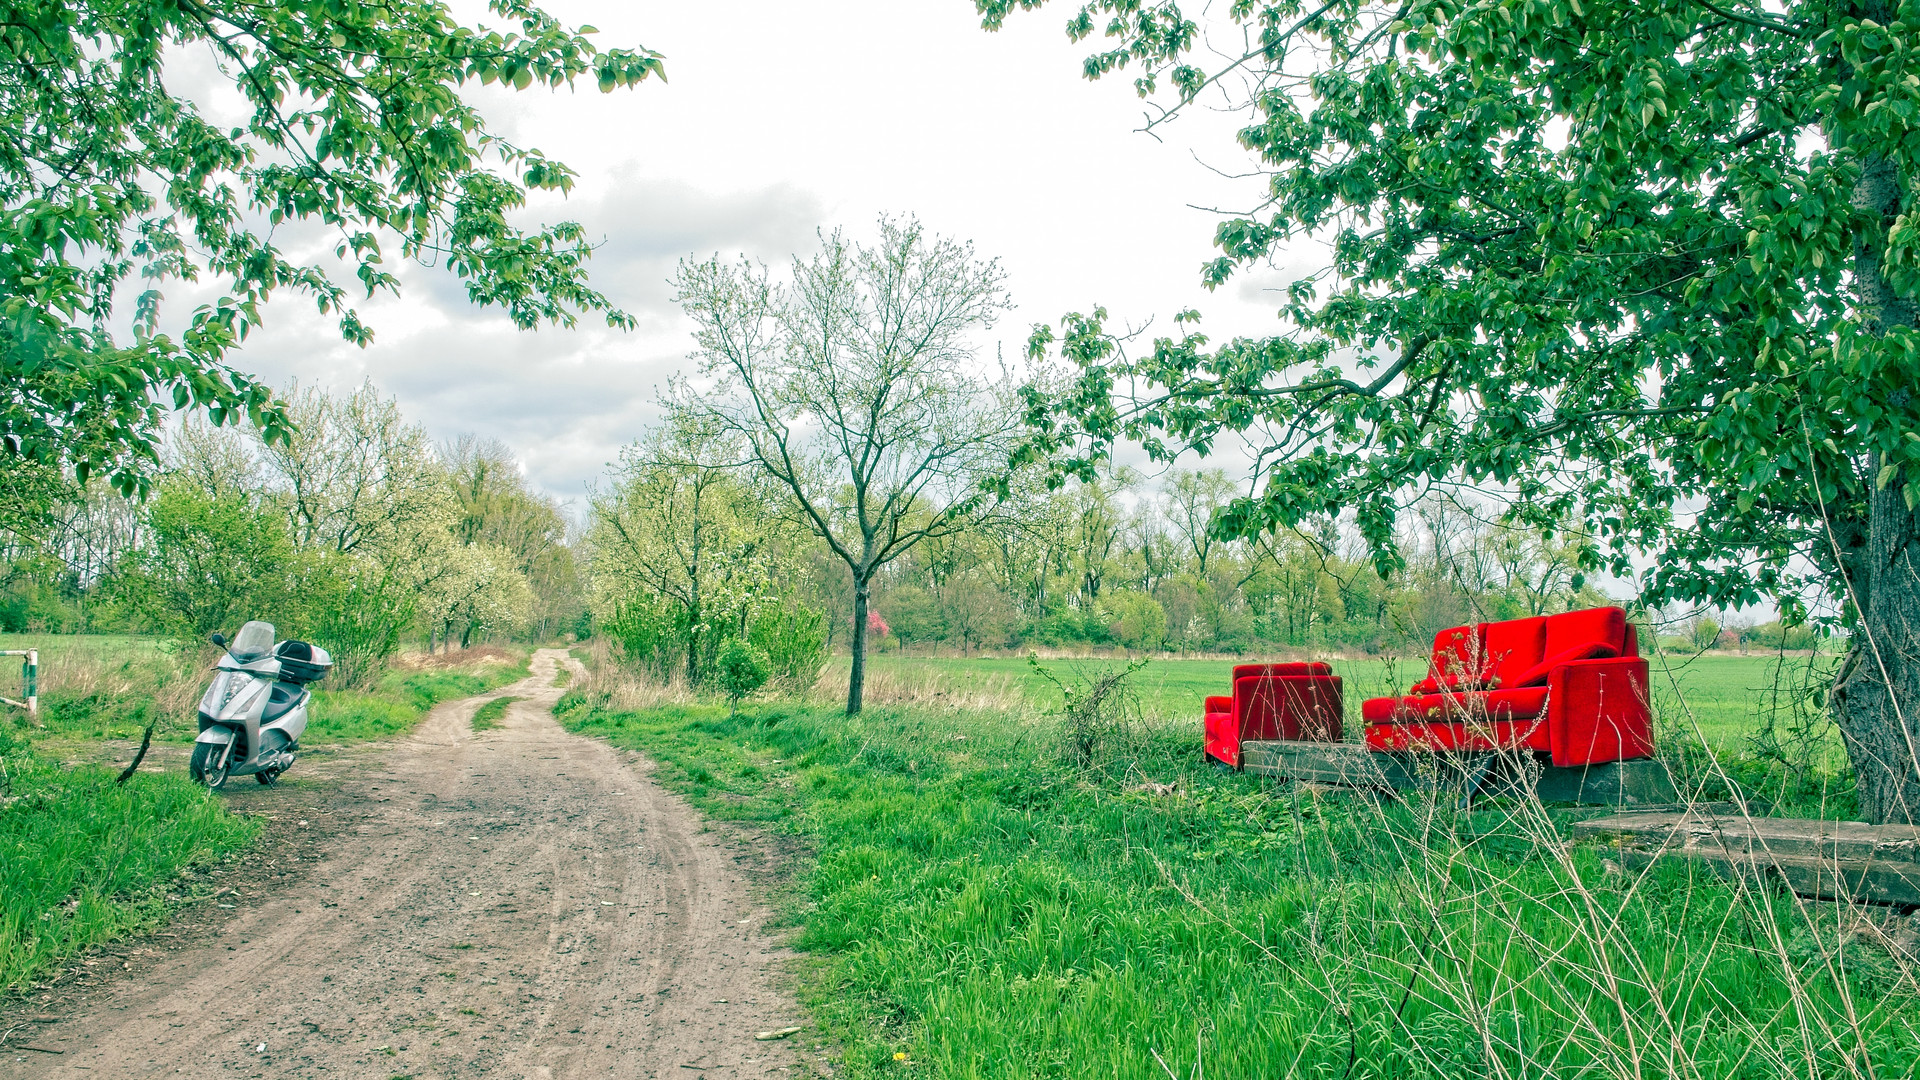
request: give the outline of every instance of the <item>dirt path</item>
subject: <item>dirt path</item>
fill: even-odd
[[[297,885],[217,926],[207,945],[175,954],[32,1038],[39,1051],[6,1050],[0,1076],[79,1078],[208,1074],[259,1077],[395,1078],[754,1077],[790,1075],[799,1060],[791,1041],[756,1041],[753,1034],[801,1023],[799,1010],[777,980],[782,948],[762,931],[767,915],[752,899],[735,850],[682,802],[654,785],[620,751],[564,732],[550,715],[557,663],[574,664],[560,649],[536,652],[529,679],[498,692],[518,696],[499,728],[474,734],[469,717],[488,695],[436,708],[417,733],[345,781],[347,794],[372,806],[358,826],[340,835]]]

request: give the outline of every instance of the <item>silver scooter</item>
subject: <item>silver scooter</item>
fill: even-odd
[[[217,632],[210,639],[227,653],[217,664],[216,674],[198,707],[199,732],[188,767],[192,780],[219,791],[231,776],[252,775],[263,785],[271,785],[293,762],[308,721],[307,706],[312,696],[306,684],[322,679],[333,664],[326,650],[300,641],[275,642],[275,629],[271,623],[251,620],[241,628],[230,644]]]

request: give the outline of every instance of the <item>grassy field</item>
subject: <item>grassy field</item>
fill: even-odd
[[[1706,743],[1722,748],[1738,746],[1761,728],[1770,712],[1777,718],[1790,711],[1795,686],[1808,684],[1811,671],[1831,670],[1834,657],[1701,656],[1691,657],[1651,657],[1654,705],[1657,721],[1667,731],[1697,731]],[[1023,657],[929,658],[880,655],[869,660],[871,672],[907,681],[931,676],[962,690],[1013,689],[1038,706],[1058,702],[1058,690]],[[1154,716],[1199,718],[1203,697],[1229,693],[1230,669],[1236,661],[1154,658],[1132,679],[1143,710]],[[1335,672],[1343,678],[1349,733],[1361,730],[1359,707],[1363,699],[1400,693],[1426,673],[1424,660],[1365,659],[1332,661]],[[1122,667],[1124,659],[1043,659],[1041,666],[1068,678]],[[845,668],[845,658],[836,658],[835,665]]]
[[[1920,1064],[1912,968],[1868,942],[1857,913],[1695,878],[1682,865],[1625,873],[1603,849],[1562,843],[1568,812],[1521,804],[1457,812],[1451,799],[1383,804],[1214,771],[1202,764],[1189,723],[1112,724],[1077,761],[1058,723],[1033,708],[874,707],[850,720],[828,706],[790,702],[750,705],[734,718],[718,703],[613,711],[612,673],[600,671],[563,697],[558,713],[569,728],[645,752],[664,764],[657,775],[709,813],[795,836],[811,854],[790,900],[798,947],[814,957],[803,984],[821,1035],[844,1048],[844,1076],[1229,1078],[1683,1077],[1745,1079],[1913,1075]],[[1164,664],[1146,689],[1159,700],[1201,691],[1225,665]],[[947,662],[966,677],[1021,678],[1020,662]],[[1727,694],[1750,672],[1726,671]]]
[[[0,725],[0,991],[23,986],[44,967],[89,945],[146,929],[162,919],[177,898],[168,895],[168,886],[190,867],[210,864],[245,845],[257,830],[254,824],[228,813],[220,801],[181,774],[140,775],[136,784],[117,786],[114,770],[95,766],[62,767],[37,758],[19,741],[17,729]]]

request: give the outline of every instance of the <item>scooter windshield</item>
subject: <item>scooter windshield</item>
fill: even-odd
[[[261,621],[249,621],[241,627],[230,645],[231,652],[238,660],[249,661],[267,655],[272,651],[275,643],[275,628],[272,624]]]

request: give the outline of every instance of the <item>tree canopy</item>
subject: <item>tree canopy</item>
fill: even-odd
[[[508,221],[530,190],[566,191],[574,176],[564,165],[497,136],[461,91],[475,84],[562,87],[589,78],[604,92],[663,74],[660,56],[645,49],[599,50],[588,27],[570,29],[525,0],[490,0],[489,10],[513,30],[463,25],[440,0],[73,0],[3,0],[0,21],[0,442],[6,453],[87,474],[110,474],[124,491],[143,487],[165,407],[203,409],[216,423],[245,416],[278,439],[287,420],[267,389],[226,363],[277,289],[305,293],[356,344],[372,340],[351,299],[397,289],[388,256],[439,262],[461,279],[474,303],[499,306],[522,328],[600,311],[615,326],[630,320],[585,280],[590,244],[577,223],[525,230]],[[199,52],[246,101],[246,118],[228,124],[194,97],[194,78],[179,72]],[[193,311],[176,333],[166,333],[161,301],[167,281],[227,280],[226,295]],[[355,286],[342,285],[328,261],[290,248],[288,227],[300,222],[329,231],[333,263],[350,267]]]
[[[1912,555],[1920,490],[1920,188],[1920,5],[1911,0],[1758,5],[1682,0],[1630,5],[1597,0],[1411,0],[1397,4],[1238,0],[1196,21],[1174,3],[1094,0],[1068,22],[1075,41],[1104,33],[1106,46],[1085,62],[1090,79],[1129,70],[1158,127],[1198,103],[1240,111],[1239,143],[1268,179],[1256,206],[1220,222],[1202,283],[1215,288],[1305,240],[1328,245],[1327,266],[1287,287],[1279,334],[1211,342],[1183,312],[1180,332],[1137,349],[1109,332],[1099,309],[1035,330],[1034,349],[1056,347],[1078,374],[1028,395],[1036,455],[1058,453],[1083,472],[1125,437],[1164,457],[1244,434],[1259,452],[1264,482],[1220,519],[1223,533],[1245,536],[1353,507],[1383,569],[1396,565],[1394,518],[1415,494],[1438,485],[1497,491],[1531,524],[1583,518],[1593,538],[1583,562],[1641,580],[1645,600],[1740,605],[1776,598],[1792,609],[1813,589],[1842,601],[1848,620],[1904,651],[1920,625],[1874,614],[1882,599],[1906,611],[1917,575],[1885,572]],[[1041,0],[979,0],[988,27]],[[1910,681],[1877,660],[1871,683]],[[1912,737],[1882,748],[1903,757],[1911,774]]]

